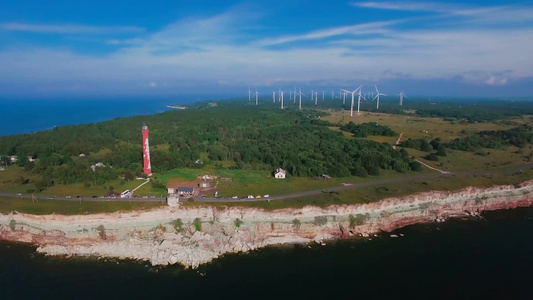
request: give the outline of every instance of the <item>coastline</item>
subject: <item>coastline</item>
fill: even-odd
[[[174,208],[168,207],[147,211],[123,212],[104,214],[67,216],[57,215],[33,215],[14,213],[0,216],[0,239],[35,244],[38,252],[50,255],[110,257],[148,261],[153,265],[179,264],[194,268],[227,253],[248,251],[272,245],[318,242],[352,236],[369,236],[383,231],[389,232],[395,229],[418,223],[441,222],[448,218],[470,216],[485,211],[533,206],[533,179],[518,185],[506,185],[483,188],[470,187],[452,192],[433,191],[396,198],[389,198],[373,203],[354,205],[333,206],[322,208],[309,206],[299,209],[285,209],[268,212],[261,209],[230,207],[223,209],[212,207]],[[197,231],[196,218],[201,222],[201,231]],[[175,223],[179,218],[183,224],[179,230]]]

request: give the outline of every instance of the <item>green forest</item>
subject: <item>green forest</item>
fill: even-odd
[[[241,102],[222,101],[215,103],[201,103],[184,110],[174,110],[155,115],[124,118],[93,124],[57,127],[52,130],[28,134],[0,137],[0,153],[19,156],[18,164],[30,172],[43,175],[35,187],[40,190],[57,183],[67,184],[81,182],[88,184],[103,184],[120,176],[126,180],[141,176],[142,164],[141,126],[146,123],[150,130],[151,161],[153,171],[157,173],[176,168],[200,168],[208,164],[238,169],[271,171],[279,167],[286,169],[291,176],[318,176],[325,174],[336,177],[378,175],[382,169],[403,172],[420,169],[420,165],[410,159],[405,150],[393,150],[390,145],[361,139],[347,139],[339,132],[333,131],[326,127],[329,123],[319,120],[326,113],[315,110],[281,110],[272,106],[253,106]],[[374,129],[379,129],[380,134],[396,134],[389,129],[372,124],[362,126],[367,134],[377,134]],[[101,167],[90,168],[97,163],[103,163]],[[27,156],[37,159],[32,162],[26,160]]]

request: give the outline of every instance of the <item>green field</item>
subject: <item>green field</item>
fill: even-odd
[[[361,204],[373,202],[392,197],[401,197],[416,193],[432,191],[455,191],[469,186],[484,187],[488,187],[496,185],[515,184],[530,180],[533,176],[533,170],[528,170],[521,173],[510,175],[489,175],[479,176],[439,178],[399,183],[383,184],[374,186],[351,189],[339,192],[325,192],[321,194],[302,198],[293,198],[284,200],[280,200],[260,202],[215,203],[187,202],[181,202],[185,206],[200,206],[205,205],[221,207],[251,207],[262,208],[269,210],[288,208],[299,208],[309,205],[324,207],[331,205],[340,205]]]
[[[115,202],[117,201],[94,202],[82,201],[81,203],[76,201],[65,201],[41,199],[36,202],[34,202],[30,199],[0,197],[0,213],[9,213],[14,211],[24,213],[40,215],[45,214],[56,214],[69,215],[82,214],[109,213],[119,211],[127,211],[151,209],[157,207],[166,206],[166,202]]]

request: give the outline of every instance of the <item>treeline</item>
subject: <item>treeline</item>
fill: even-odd
[[[434,153],[430,153],[423,158],[434,161],[439,161],[438,155],[442,157],[447,156],[447,153],[445,147],[440,138],[438,137],[428,142],[425,138],[413,139],[408,139],[400,143],[400,147],[411,148],[416,149],[421,151],[428,152],[435,151]]]
[[[467,151],[475,151],[481,148],[504,148],[511,145],[518,147],[522,147],[533,142],[533,135],[532,126],[524,124],[508,130],[488,131],[482,131],[471,136],[456,139],[451,142],[446,144],[446,147],[453,149]]]
[[[368,135],[391,136],[396,136],[399,134],[394,131],[388,127],[379,124],[375,122],[369,122],[360,124],[356,124],[351,121],[349,123],[344,125],[339,128],[344,131],[351,132],[356,137],[367,137]]]
[[[286,169],[292,176],[317,176],[324,173],[333,176],[355,176],[377,175],[381,169],[389,169],[401,172],[416,170],[419,166],[411,161],[405,151],[395,151],[388,145],[362,140],[347,140],[339,133],[328,129],[329,122],[319,120],[325,113],[313,110],[300,111],[295,109],[280,110],[276,107],[259,107],[239,102],[224,102],[211,105],[201,104],[186,110],[168,111],[157,115],[122,118],[94,124],[58,127],[52,130],[28,134],[0,137],[0,154],[18,155],[19,159],[28,156],[38,159],[34,162],[21,161],[20,165],[37,174],[43,174],[43,186],[58,183],[82,182],[86,184],[102,184],[119,176],[126,180],[141,175],[142,165],[141,125],[146,122],[150,131],[151,159],[153,171],[157,173],[180,167],[200,168],[205,164],[227,161],[233,162],[233,167],[241,169],[258,169],[269,171],[279,167]],[[99,162],[105,165],[93,171],[90,167]],[[368,127],[374,129],[365,131],[375,133],[375,128],[380,128],[374,124]]]

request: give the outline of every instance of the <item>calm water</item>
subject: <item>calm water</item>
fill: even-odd
[[[182,104],[194,102],[198,100],[183,99],[179,100],[175,99],[131,99],[67,100],[63,99],[55,100],[48,99],[28,100],[5,100],[0,100],[0,136],[51,129],[55,126],[99,122],[119,117],[123,117],[146,114],[152,114],[168,110],[167,105],[176,104]]]
[[[396,231],[406,236],[394,239],[385,235],[372,241],[362,240],[345,240],[325,246],[269,248],[247,254],[229,255],[197,270],[188,270],[175,266],[153,269],[144,263],[107,261],[83,258],[73,259],[48,258],[34,254],[32,247],[8,243],[0,243],[0,299],[257,299],[374,299],[531,299],[533,295],[531,287],[533,263],[533,207],[485,214],[485,220],[451,221],[444,224],[418,225]]]

